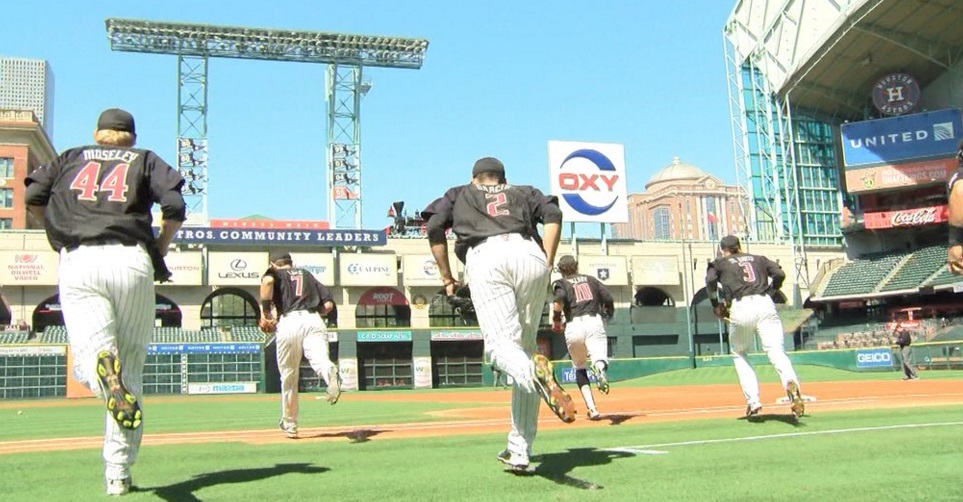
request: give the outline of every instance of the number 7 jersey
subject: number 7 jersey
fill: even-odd
[[[101,146],[85,146],[64,151],[53,163],[41,167],[28,175],[25,181],[27,188],[26,203],[32,205],[47,206],[45,214],[48,240],[55,251],[87,242],[112,240],[130,244],[140,243],[149,244],[154,241],[151,208],[154,203],[160,203],[165,219],[183,221],[185,216],[180,190],[184,182],[182,176],[152,151],[125,147]]]

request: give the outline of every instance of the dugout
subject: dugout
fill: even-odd
[[[483,386],[482,373],[482,368],[484,364],[484,342],[480,331],[433,330],[431,334],[430,343],[432,378],[431,386],[435,388],[450,387]]]
[[[359,390],[410,389],[414,387],[414,374],[412,332],[408,330],[365,330],[357,332],[357,350],[358,380]]]

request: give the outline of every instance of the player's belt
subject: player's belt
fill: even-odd
[[[505,242],[515,240],[534,240],[531,236],[519,233],[508,233],[506,234],[501,234],[485,238],[470,246],[472,248],[476,247],[485,243],[501,241]]]
[[[733,299],[733,301],[739,301],[747,298],[754,297],[760,297],[767,296],[764,294],[749,294],[741,296],[740,296]]]
[[[107,238],[103,239],[87,239],[78,244],[76,244],[65,246],[65,251],[70,252],[75,250],[82,246],[95,246],[112,245],[135,246],[139,244],[135,241],[129,241],[113,238]]]

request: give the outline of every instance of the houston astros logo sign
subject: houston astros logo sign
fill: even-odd
[[[591,143],[577,143],[549,141],[550,175],[552,194],[559,197],[564,220],[571,222],[594,222],[611,223],[626,222],[628,218],[623,145],[617,144]]]

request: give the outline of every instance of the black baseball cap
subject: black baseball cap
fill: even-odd
[[[100,115],[97,124],[97,130],[111,130],[131,133],[135,135],[135,122],[133,116],[127,111],[117,108],[112,108],[103,111]]]
[[[720,248],[725,249],[738,249],[742,247],[740,241],[737,236],[731,235],[727,235],[721,239],[720,244]]]
[[[473,178],[482,173],[488,172],[495,173],[504,178],[505,170],[503,163],[497,159],[492,157],[486,157],[476,161],[473,166],[472,173]]]
[[[292,260],[290,253],[286,251],[271,251],[269,254],[269,261],[272,263],[287,259],[288,260]]]

